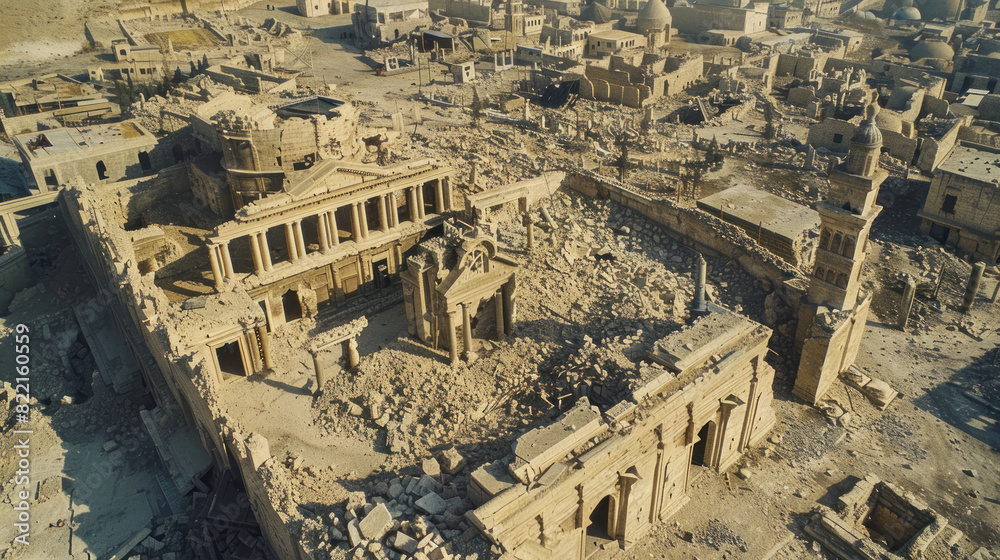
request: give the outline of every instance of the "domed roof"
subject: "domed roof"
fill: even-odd
[[[916,0],[915,4],[920,10],[924,20],[929,21],[934,19],[949,20],[953,20],[957,17],[959,8],[961,4],[961,0]]]
[[[599,24],[610,22],[613,18],[613,12],[606,6],[597,2],[593,2],[581,11],[580,19],[584,21],[590,21]]]
[[[879,129],[898,133],[902,133],[902,118],[892,111],[884,110],[878,112],[875,118],[875,122]]]
[[[664,26],[674,20],[670,14],[670,10],[667,9],[667,5],[663,3],[663,0],[649,0],[642,8],[635,20],[637,25],[644,22],[657,23],[657,24],[662,22]]]
[[[921,18],[921,13],[916,7],[904,7],[897,10],[892,17],[893,20],[904,21],[919,21]]]
[[[873,12],[869,11],[857,11],[851,15],[854,19],[867,20],[877,20],[878,18]]]
[[[949,61],[953,59],[955,55],[953,48],[945,42],[922,40],[917,43],[910,51],[910,60],[915,61],[926,58],[947,60]]]
[[[852,145],[858,145],[866,147],[873,147],[882,144],[882,134],[879,128],[876,124],[876,119],[878,112],[878,105],[869,105],[867,110],[868,114],[866,120],[857,128],[855,133],[851,140]]]

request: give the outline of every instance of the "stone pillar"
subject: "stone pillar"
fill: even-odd
[[[351,203],[351,224],[353,240],[357,243],[361,241],[362,237],[361,228],[360,217],[357,203]]]
[[[223,278],[218,253],[214,244],[208,246],[210,260],[210,264],[215,284],[215,290],[220,292],[223,287]]]
[[[706,301],[705,287],[707,279],[707,264],[703,256],[699,254],[697,265],[697,274],[696,278],[694,299],[692,313],[700,315],[707,312]]]
[[[416,194],[418,215],[420,219],[425,219],[425,214],[424,205],[425,203],[423,194],[423,190],[422,186],[414,187]]]
[[[389,227],[389,221],[386,206],[386,197],[381,195],[378,199],[378,211],[380,228],[382,232],[388,231]]]
[[[329,228],[326,214],[321,214],[317,216],[317,231],[321,254],[329,254]]]
[[[457,312],[453,311],[449,311],[446,316],[445,327],[447,332],[451,363],[454,365],[458,363],[458,352],[457,347],[458,343],[456,333],[455,317]]]
[[[897,324],[900,330],[905,330],[907,326],[909,316],[911,311],[916,289],[916,281],[912,278],[908,277],[898,312]]]
[[[359,365],[360,361],[360,354],[359,356],[357,341],[352,338],[347,342],[347,351],[346,355],[349,369],[354,369]]]
[[[463,343],[466,355],[470,355],[472,352],[472,339],[471,316],[469,309],[469,304],[462,304],[463,330]]]
[[[961,307],[962,314],[968,312],[974,303],[985,269],[985,263],[981,262],[976,262],[973,266]]]
[[[416,187],[412,187],[408,189],[408,196],[410,211],[410,220],[413,222],[417,222],[420,218],[418,206],[418,201],[416,193]]]
[[[234,275],[234,271],[231,259],[231,255],[229,251],[228,242],[223,242],[217,246],[222,258],[223,270],[224,276],[228,279],[233,279]]]
[[[390,228],[396,228],[399,226],[398,205],[395,191],[387,195]]]
[[[360,230],[362,239],[367,239],[369,235],[367,220],[367,212],[365,206],[365,202],[360,202],[356,204],[358,210],[358,214]]]
[[[265,231],[256,235],[259,237],[260,249],[260,253],[263,267],[265,272],[269,272],[273,270],[273,266],[270,254],[269,247]]]
[[[312,357],[317,386],[313,394],[321,394],[324,385],[327,379],[319,360],[319,351],[309,350]]]
[[[294,232],[291,223],[286,223],[284,226],[286,245],[289,258],[289,261],[293,263],[297,262],[298,258],[297,251],[297,245]]]
[[[444,212],[444,195],[443,190],[442,179],[437,179],[435,182],[435,213],[440,214]]]
[[[450,177],[445,177],[441,179],[443,184],[442,188],[444,197],[444,208],[446,211],[450,211],[454,208],[453,203],[453,195],[450,183]]]
[[[494,295],[496,332],[496,340],[500,341],[504,340],[506,331],[505,324],[503,304],[503,291],[502,288],[496,291]]]
[[[263,273],[263,263],[260,251],[260,244],[258,240],[257,234],[251,234],[249,237],[251,248],[251,255],[253,262],[254,270],[255,274],[259,276]]]
[[[523,223],[526,228],[526,247],[529,251],[533,249],[534,243],[534,235],[533,228],[534,230],[533,222],[531,218],[527,213],[523,217]]]
[[[513,332],[514,322],[513,288],[512,284],[513,280],[510,280],[501,287],[502,297],[502,307],[504,322],[505,334],[509,335]]]
[[[293,232],[295,237],[297,256],[301,258],[305,257],[307,253],[305,245],[303,232],[302,229],[302,219],[293,222]]]
[[[257,327],[257,331],[260,342],[261,351],[264,368],[269,370],[273,367],[270,354],[268,334],[266,330],[266,326],[262,325]]]
[[[328,226],[330,233],[330,237],[331,243],[333,248],[339,247],[340,243],[339,238],[339,227],[336,218],[335,210],[326,213],[324,217],[328,222]]]

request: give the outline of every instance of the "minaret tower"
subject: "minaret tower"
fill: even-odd
[[[525,17],[523,11],[523,5],[522,0],[507,0],[506,3],[504,21],[505,25],[504,29],[516,36],[525,36]]]
[[[808,298],[813,304],[838,309],[852,309],[858,301],[861,269],[867,255],[868,238],[871,226],[881,209],[876,203],[880,185],[889,174],[878,166],[882,145],[882,134],[874,121],[879,107],[873,103],[866,108],[866,118],[852,137],[846,161],[831,172],[828,199],[817,204],[821,226],[821,235],[813,272],[808,291]]]

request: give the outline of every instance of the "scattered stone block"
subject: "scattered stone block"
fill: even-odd
[[[448,508],[449,504],[438,495],[437,493],[431,492],[415,502],[416,507],[430,515],[442,515]]]
[[[390,546],[395,549],[401,552],[412,555],[417,551],[417,541],[399,530],[390,540]]]
[[[384,504],[380,503],[367,514],[359,524],[359,529],[363,537],[370,540],[376,540],[380,539],[392,525],[393,519],[391,514]]]
[[[450,447],[441,453],[437,460],[440,465],[442,471],[450,475],[455,475],[465,467],[465,459],[454,447]]]

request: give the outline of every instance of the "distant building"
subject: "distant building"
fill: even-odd
[[[955,247],[990,263],[996,263],[1000,258],[1000,167],[1000,150],[984,146],[961,143],[943,163],[937,168],[923,207],[917,214],[922,218],[921,231],[946,245]]]
[[[592,57],[601,57],[617,53],[624,49],[636,47],[644,47],[646,43],[645,37],[637,34],[619,30],[610,30],[592,33],[587,37],[587,44],[586,55]]]
[[[305,17],[315,17],[333,14],[333,15],[348,14],[353,12],[355,2],[352,0],[297,0],[296,4],[299,14]]]
[[[766,31],[768,26],[768,5],[763,3],[749,5],[745,0],[712,0],[691,6],[676,6],[671,9],[673,25],[680,33],[695,37],[702,42],[732,46],[741,36],[752,36]]]
[[[429,6],[427,1],[394,0],[370,0],[363,4],[355,4],[352,16],[352,23],[358,42],[363,45],[375,45],[389,43],[404,38],[412,31],[423,26],[430,26],[432,22],[429,12]]]

